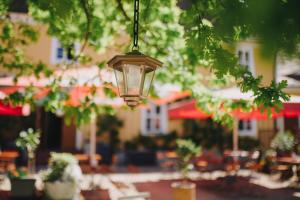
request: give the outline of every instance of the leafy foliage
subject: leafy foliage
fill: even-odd
[[[99,117],[98,116],[97,123],[99,130],[96,134],[100,135],[103,133],[108,132],[110,136],[110,141],[109,141],[112,146],[114,150],[118,150],[120,148],[119,143],[120,145],[119,130],[123,125],[123,121],[118,118],[118,117],[110,115],[103,115]]]
[[[224,128],[221,124],[213,121],[214,120],[209,119],[205,121],[203,120],[185,120],[183,125],[185,130],[184,134],[186,139],[190,139],[194,142],[200,145],[204,148],[206,149],[210,149],[216,146],[220,152],[223,151],[225,144],[226,139],[226,135],[230,135]]]
[[[30,128],[26,131],[21,131],[19,137],[16,141],[16,145],[21,148],[26,149],[29,155],[29,157],[33,157],[34,155],[34,153],[38,147],[38,146],[40,143],[40,137],[41,135],[39,131],[35,131],[31,128]]]
[[[214,112],[214,119],[228,124],[232,124],[232,119],[228,112],[234,107],[239,106],[245,109],[252,105],[243,101],[233,101],[220,98],[212,94],[210,89],[222,86],[234,80],[243,92],[253,91],[254,97],[254,106],[262,106],[266,108],[275,107],[279,110],[282,101],[287,101],[290,97],[282,91],[288,84],[284,81],[278,83],[272,82],[267,86],[261,84],[262,76],[255,77],[243,66],[239,65],[236,57],[229,48],[240,40],[254,36],[262,46],[266,56],[274,58],[280,50],[290,56],[296,55],[300,52],[298,47],[300,30],[298,25],[300,19],[298,10],[299,2],[295,0],[267,0],[263,2],[256,0],[184,0],[180,1],[172,0],[164,0],[162,1],[141,1],[140,24],[140,50],[164,62],[165,68],[159,71],[156,77],[161,84],[170,83],[180,85],[182,90],[188,90],[198,102],[198,106],[208,113]],[[62,42],[64,47],[68,47],[76,42],[81,43],[81,48],[79,52],[72,51],[73,60],[69,63],[61,63],[58,67],[63,70],[87,64],[94,64],[99,66],[99,70],[103,70],[103,60],[92,60],[85,51],[86,47],[102,52],[113,46],[122,51],[128,50],[131,44],[117,44],[117,38],[126,35],[131,35],[133,6],[132,1],[124,0],[109,1],[105,0],[76,0],[72,1],[62,0],[28,0],[29,14],[38,23],[48,26],[48,34],[57,38]],[[0,65],[16,74],[15,81],[22,75],[32,74],[38,78],[44,76],[53,78],[53,83],[46,87],[50,90],[43,102],[36,102],[33,95],[39,90],[27,90],[9,95],[9,100],[19,103],[29,102],[33,104],[40,103],[49,111],[54,112],[58,109],[62,110],[69,119],[74,118],[77,124],[87,123],[99,113],[112,112],[111,108],[99,106],[94,103],[94,98],[86,98],[80,106],[70,107],[64,103],[69,97],[65,92],[65,88],[60,87],[61,76],[53,76],[53,69],[40,62],[34,63],[24,56],[24,48],[38,39],[38,30],[33,26],[20,22],[13,21],[8,13],[9,1],[5,0],[0,3],[1,24],[0,49]],[[214,73],[213,77],[202,76],[198,69],[202,67],[210,70]],[[70,83],[69,87],[73,87],[76,83]]]
[[[184,178],[185,178],[186,180],[188,171],[190,168],[190,164],[191,160],[199,154],[201,150],[202,149],[190,140],[178,139],[176,142],[177,146],[176,148],[176,152],[179,158],[179,164],[181,172]]]

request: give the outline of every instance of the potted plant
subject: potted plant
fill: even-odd
[[[77,195],[78,195],[80,191],[79,184],[82,178],[82,173],[77,160],[72,154],[64,153],[56,153],[52,152],[50,157],[48,169],[42,173],[42,178],[44,182],[44,187],[46,195],[51,199],[68,200],[73,199]]]
[[[16,141],[16,145],[26,151],[28,155],[28,169],[24,168],[19,168],[17,169],[14,165],[10,165],[8,169],[8,176],[10,180],[11,184],[11,196],[16,198],[21,197],[33,197],[35,193],[35,185],[36,179],[32,176],[35,172],[35,152],[40,142],[40,132],[36,131],[35,131],[31,128],[30,128],[26,131],[21,131]]]
[[[179,165],[183,180],[180,182],[175,182],[171,185],[173,192],[173,200],[196,200],[196,188],[195,184],[188,181],[188,172],[193,166],[191,163],[192,159],[196,157],[196,156],[200,154],[201,148],[194,143],[190,140],[178,139],[176,142],[177,147],[176,148],[176,152],[178,157]]]
[[[290,132],[278,132],[271,142],[271,147],[275,150],[276,150],[278,158],[279,157],[287,157],[291,156],[291,154],[295,145],[296,144],[294,135]]]
[[[34,174],[35,172],[35,152],[37,148],[40,143],[40,133],[39,131],[35,131],[31,128],[30,128],[26,131],[21,131],[19,135],[19,138],[17,138],[16,143],[17,146],[25,150],[26,150],[28,157],[28,169],[29,173]]]
[[[15,165],[10,165],[8,168],[8,176],[10,180],[11,184],[11,197],[14,198],[34,198],[35,194],[35,179],[29,177],[27,169],[23,167],[24,168],[16,168]]]

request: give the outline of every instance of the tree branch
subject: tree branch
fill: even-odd
[[[118,7],[122,13],[126,20],[130,21],[131,20],[130,17],[129,17],[124,9],[123,5],[121,1],[122,0],[116,0],[118,5]]]
[[[130,17],[128,15],[125,10],[121,1],[122,0],[116,0],[116,1],[118,5],[119,10],[121,11],[123,15],[126,20],[131,21]],[[146,45],[153,46],[159,50],[159,51],[163,53],[164,51],[161,49],[156,45],[151,44],[144,39],[145,38],[140,38],[140,40],[144,42]],[[145,32],[148,31],[149,31],[149,32],[154,38],[154,34],[150,31],[142,27],[140,23],[139,24],[140,30]]]
[[[79,55],[83,52],[88,42],[88,39],[90,35],[90,31],[91,17],[89,11],[89,9],[88,0],[81,0],[82,7],[84,11],[86,18],[87,22],[86,31],[84,37],[84,41],[79,53],[79,54],[76,58],[75,60],[77,60]]]

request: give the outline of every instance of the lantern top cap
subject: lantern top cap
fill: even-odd
[[[115,65],[124,64],[144,64],[154,68],[161,67],[163,63],[156,59],[149,56],[143,54],[136,50],[133,51],[128,53],[124,55],[117,55],[112,58],[112,59],[108,61],[108,66],[114,68]]]

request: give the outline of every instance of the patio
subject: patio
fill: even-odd
[[[290,188],[287,187],[289,183],[288,181],[282,182],[277,182],[273,180],[267,175],[259,173],[252,173],[246,170],[241,170],[234,181],[226,178],[226,173],[221,171],[209,172],[205,173],[193,172],[189,173],[192,180],[197,186],[197,199],[222,200],[236,199],[247,200],[253,200],[264,199],[268,200],[281,199],[295,200],[300,199],[299,190]],[[84,180],[81,185],[82,191],[81,193],[85,200],[116,200],[128,197],[128,199],[146,199],[144,198],[129,198],[131,197],[138,196],[142,194],[149,193],[150,199],[157,200],[172,200],[172,196],[171,183],[175,181],[179,180],[180,174],[176,172],[141,172],[137,174],[124,173],[85,175]],[[9,180],[2,180],[0,186],[0,194],[1,200],[6,200],[9,196]],[[144,169],[144,171],[149,171],[154,169]],[[92,191],[90,187],[94,188]]]

